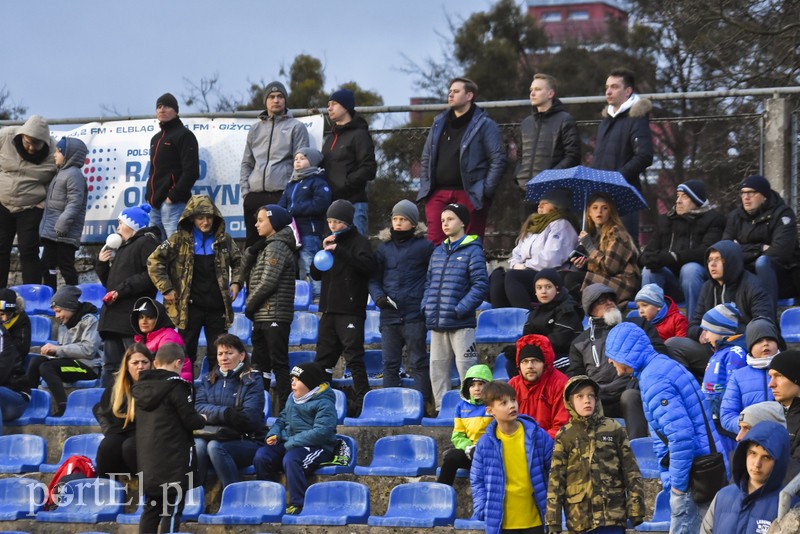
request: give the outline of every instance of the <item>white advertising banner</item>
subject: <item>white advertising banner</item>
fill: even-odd
[[[83,171],[88,187],[86,220],[82,239],[83,243],[103,243],[108,234],[114,231],[121,210],[145,203],[145,187],[150,171],[149,147],[151,138],[159,131],[157,119],[89,123],[69,131],[52,131],[56,141],[63,136],[76,137],[84,141],[89,149]],[[199,145],[200,175],[193,189],[193,194],[208,194],[224,216],[228,233],[235,238],[243,238],[245,234],[239,183],[240,166],[248,131],[258,119],[235,119],[181,118],[182,122],[196,135]],[[321,149],[324,121],[322,114],[298,119],[307,127],[312,146]]]

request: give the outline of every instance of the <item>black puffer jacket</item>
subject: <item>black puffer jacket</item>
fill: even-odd
[[[579,165],[581,161],[581,142],[575,120],[566,110],[560,100],[556,98],[548,110],[541,113],[534,108],[532,114],[524,119],[520,124],[522,149],[520,162],[516,176],[516,180],[520,188],[524,189],[529,180],[543,170],[548,169],[562,169]]]
[[[576,304],[563,286],[553,301],[542,305],[532,310],[529,314],[523,329],[523,335],[538,334],[546,336],[550,341],[556,355],[560,356],[568,354],[573,340],[583,331],[582,315],[579,311]]]
[[[607,113],[607,107],[603,112],[603,119],[598,128],[595,148],[592,163],[594,169],[613,170],[620,172],[625,178],[628,183],[641,190],[641,183],[640,176],[653,161],[652,139],[648,116],[652,108],[651,102],[647,99],[640,99],[628,109],[611,118]]]
[[[167,198],[176,203],[181,202],[187,202],[192,193],[192,188],[199,176],[199,152],[197,140],[192,132],[184,126],[178,117],[170,121],[160,124],[161,132],[154,135],[151,140],[149,153],[151,166],[146,188],[146,200],[154,208],[160,208]]]
[[[266,239],[260,239],[257,243],[246,249],[243,255],[243,264],[240,276],[240,286],[248,280],[248,291],[245,308],[246,315],[255,322],[265,322],[274,321],[291,322],[293,318],[295,287],[295,265],[294,254],[296,243],[292,228],[287,226]]]
[[[752,265],[760,255],[766,255],[783,268],[792,268],[800,263],[800,250],[798,243],[796,217],[793,211],[775,191],[771,191],[769,197],[755,213],[750,214],[745,211],[741,204],[729,214],[722,239],[736,241],[742,246],[743,261],[746,267],[752,269]],[[763,245],[769,245],[767,251],[763,250]]]
[[[113,400],[112,396],[113,390],[113,386],[105,388],[103,393],[99,402],[94,406],[92,411],[100,426],[102,433],[107,436],[116,434],[128,436],[135,436],[135,430],[136,426],[135,421],[131,421],[125,427],[125,419],[117,417],[113,412],[112,404]],[[124,399],[119,411],[123,413],[127,413],[127,403]]]
[[[130,321],[130,315],[137,299],[145,296],[156,298],[156,289],[147,273],[147,260],[159,244],[159,230],[153,226],[138,230],[129,240],[123,242],[110,262],[96,262],[97,275],[107,291],[118,291],[118,298],[114,303],[102,305],[98,329],[102,338],[106,334],[117,334],[127,337],[133,337],[134,333]]]
[[[367,202],[366,187],[368,182],[375,179],[377,169],[372,138],[369,133],[367,122],[356,114],[349,123],[340,126],[334,125],[333,130],[325,139],[322,151],[324,157],[322,165],[326,172],[328,182],[331,188],[333,200],[344,199],[353,202]]]
[[[30,389],[23,365],[23,357],[19,352],[10,335],[2,325],[0,325],[0,386],[6,387],[14,391],[30,396]]]
[[[656,269],[662,267],[669,267],[677,275],[683,265],[692,262],[704,265],[705,255],[707,248],[720,240],[725,226],[725,217],[719,212],[709,206],[699,208],[683,215],[678,215],[673,207],[666,215],[659,216],[657,223],[657,231],[641,254],[639,261],[641,266]]]

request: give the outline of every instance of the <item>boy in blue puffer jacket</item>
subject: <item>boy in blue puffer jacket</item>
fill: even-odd
[[[720,405],[729,380],[734,371],[746,365],[745,336],[736,332],[740,315],[734,303],[719,304],[704,314],[700,327],[706,332],[706,338],[714,349],[714,353],[709,360],[703,379],[703,390],[715,421],[720,419]]]
[[[466,235],[465,230],[469,224],[469,209],[460,204],[448,204],[441,213],[441,225],[446,238],[434,251],[428,269],[424,295],[421,306],[425,314],[426,326],[431,332],[431,343],[430,376],[436,411],[440,410],[442,398],[449,388],[451,366],[454,357],[462,382],[466,377],[467,370],[477,363],[477,352],[475,344],[476,312],[488,290],[488,275],[481,240],[476,235]]]

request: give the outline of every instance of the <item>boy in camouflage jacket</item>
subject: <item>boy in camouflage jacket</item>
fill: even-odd
[[[561,428],[555,438],[548,488],[545,520],[549,533],[562,532],[562,508],[566,517],[567,530],[576,534],[603,528],[601,532],[625,534],[628,518],[636,525],[643,521],[644,511],[642,478],[624,430],[614,419],[603,416],[601,405],[598,401],[599,385],[584,374],[571,378],[564,390],[564,403],[571,416],[570,422]]]

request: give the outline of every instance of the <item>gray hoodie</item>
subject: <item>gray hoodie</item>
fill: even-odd
[[[48,185],[57,172],[54,158],[55,142],[50,136],[48,123],[41,116],[33,115],[21,126],[11,126],[0,130],[0,203],[11,212],[15,213],[32,208],[44,201]],[[18,149],[15,139],[25,135],[44,142],[47,149],[46,155],[38,164],[23,158]]]

